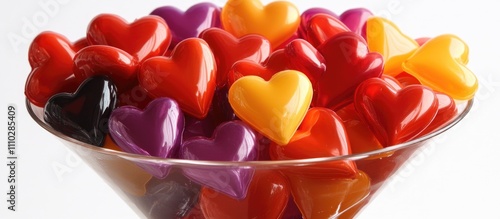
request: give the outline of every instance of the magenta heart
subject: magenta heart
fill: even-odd
[[[109,121],[109,129],[111,137],[115,142],[123,151],[135,154],[153,156],[163,158],[177,158],[179,149],[181,142],[184,125],[184,116],[177,103],[173,100],[169,98],[158,98],[154,100],[142,111],[136,107],[128,106],[119,107],[113,111]],[[168,173],[168,166],[162,165],[144,163],[140,165],[147,171],[158,178],[164,178]]]
[[[181,145],[180,154],[180,158],[190,160],[217,161],[250,161],[257,160],[258,154],[258,143],[254,131],[241,121],[231,121],[222,124],[215,129],[213,138],[195,137],[186,141]],[[187,177],[196,182],[237,199],[241,199],[245,197],[247,192],[248,186],[254,173],[253,169],[223,166],[225,167],[211,166],[213,167],[183,167],[183,171]]]
[[[220,16],[220,7],[212,3],[204,2],[192,6],[184,12],[173,6],[168,6],[160,7],[152,11],[150,15],[156,15],[162,17],[166,22],[170,29],[173,36],[170,46],[172,48],[181,41],[187,38],[196,37],[205,29],[213,27],[221,27]]]
[[[366,39],[365,34],[365,27],[366,21],[369,17],[373,16],[373,13],[367,9],[363,8],[356,8],[345,11],[341,14],[339,18],[351,31],[362,36]]]
[[[332,16],[336,18],[338,18],[338,16],[333,12],[327,9],[318,7],[316,8],[312,8],[308,9],[301,14],[301,20],[299,28],[297,34],[299,38],[306,39],[307,35],[307,26],[309,22],[309,21],[314,15],[319,14],[327,14]]]

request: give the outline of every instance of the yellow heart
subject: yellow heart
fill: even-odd
[[[273,2],[265,6],[258,0],[228,0],[221,12],[221,21],[224,29],[239,38],[248,34],[258,34],[263,36],[269,40],[273,48],[276,48],[287,40],[296,33],[300,23],[300,12],[293,4],[283,1],[279,1]]]
[[[292,70],[286,70],[275,74],[268,82],[257,76],[246,76],[239,79],[230,87],[228,95],[229,102],[238,118],[244,121],[266,137],[280,145],[286,145],[294,134],[304,118],[311,103],[313,91],[311,83],[307,77],[303,73]]]
[[[368,47],[371,52],[379,52],[384,58],[385,63],[384,70],[384,74],[395,76],[399,74],[403,71],[401,65],[406,59],[416,51],[419,47],[418,43],[413,39],[403,34],[397,26],[392,22],[384,18],[378,17],[370,17],[366,23],[366,35]]]
[[[423,45],[411,56],[402,64],[403,70],[417,78],[422,84],[428,86],[437,91],[445,93],[455,99],[462,100],[467,100],[473,97],[478,88],[478,82],[476,77],[473,72],[466,67],[468,60],[468,55],[469,51],[466,43],[456,36],[450,34],[446,34],[431,39]]]

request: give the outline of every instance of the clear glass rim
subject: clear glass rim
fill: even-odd
[[[34,119],[36,123],[49,132],[62,140],[78,145],[94,152],[108,155],[117,156],[131,161],[184,166],[203,166],[226,167],[274,167],[297,166],[305,166],[319,163],[350,160],[354,161],[373,157],[374,158],[378,157],[382,154],[386,154],[406,148],[412,147],[417,147],[421,143],[426,141],[441,134],[457,124],[470,112],[473,104],[473,99],[467,100],[466,103],[460,103],[460,105],[466,104],[461,111],[459,107],[459,112],[454,119],[450,121],[445,125],[431,133],[404,143],[390,146],[380,149],[362,153],[338,156],[313,158],[272,161],[213,161],[191,160],[168,158],[162,158],[150,156],[134,154],[95,146],[77,140],[65,135],[54,129],[39,118],[33,110],[33,104],[26,98],[26,107],[30,116]]]

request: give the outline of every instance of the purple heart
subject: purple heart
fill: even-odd
[[[373,16],[372,12],[367,9],[363,8],[354,8],[343,12],[339,18],[351,31],[362,36],[366,39],[365,34],[365,28],[366,22],[369,17]]]
[[[158,98],[154,100],[142,111],[136,107],[128,106],[119,107],[112,112],[109,123],[109,128],[110,134],[114,141],[126,152],[163,158],[177,158],[182,136],[184,124],[184,119],[183,114],[178,105],[175,101],[169,98]],[[164,178],[168,173],[168,166],[156,164],[141,163],[140,165],[147,171],[159,178]]]
[[[305,39],[307,35],[307,26],[309,22],[309,21],[314,15],[319,14],[327,14],[332,16],[336,18],[338,18],[338,16],[333,12],[327,9],[323,8],[312,8],[308,9],[301,14],[301,19],[299,28],[298,33],[299,38]]]
[[[162,17],[168,25],[172,34],[172,42],[170,46],[172,48],[181,41],[187,38],[196,37],[205,29],[213,27],[221,27],[220,16],[220,7],[212,3],[204,2],[192,6],[184,12],[173,6],[168,6],[160,7],[152,11],[150,15],[156,15]]]
[[[213,139],[201,137],[192,138],[184,142],[181,147],[180,154],[180,158],[191,160],[216,161],[252,161],[257,159],[258,155],[258,145],[255,133],[247,125],[240,121],[231,121],[222,124],[215,129]],[[248,186],[254,173],[253,169],[239,167],[222,167],[215,166],[211,167],[184,167],[183,170],[187,177],[196,182],[237,199],[241,199],[245,197],[247,192]]]

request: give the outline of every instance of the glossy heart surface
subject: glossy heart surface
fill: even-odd
[[[45,106],[48,99],[55,94],[63,92],[74,92],[83,81],[81,78],[77,78],[73,73],[73,58],[79,49],[77,45],[73,44],[63,35],[53,32],[46,31],[37,35],[30,45],[28,53],[30,65],[32,69],[27,79],[25,86],[25,94],[29,101],[34,104],[41,107]]]
[[[292,70],[286,70],[275,74],[268,82],[257,76],[250,76],[242,77],[233,84],[229,90],[228,99],[236,115],[242,120],[271,140],[282,145],[287,144],[299,126],[306,114],[312,99],[312,85],[308,78],[302,73]]]
[[[123,92],[137,85],[138,85],[136,72],[138,65],[138,63],[135,58],[126,52],[118,48],[104,45],[93,45],[82,49],[76,53],[73,59],[74,65],[73,70],[76,77],[84,80],[87,78],[99,75],[103,75],[106,76],[116,84],[119,92]]]
[[[258,145],[254,131],[241,121],[231,121],[219,125],[215,130],[212,138],[198,137],[191,138],[187,140],[181,145],[180,158],[188,160],[217,161],[250,161],[257,160],[257,149]],[[241,199],[245,197],[247,193],[248,187],[253,175],[254,170],[237,167],[209,167],[205,168],[201,167],[191,167],[185,166],[183,170],[186,176],[192,180],[200,184],[237,199]]]
[[[476,77],[472,71],[467,68],[469,50],[467,44],[462,40],[456,36],[448,34],[438,36],[429,40],[423,45],[411,56],[403,63],[403,70],[417,78],[423,84],[439,92],[445,93],[458,100],[467,100],[473,97],[478,88],[478,82]]]
[[[298,9],[291,3],[284,1],[276,1],[264,6],[259,0],[228,0],[222,9],[221,16],[221,21],[224,29],[237,37],[241,37],[248,34],[258,34],[263,36],[269,40],[273,49],[276,48],[295,34],[300,24],[300,14]]]
[[[271,142],[270,151],[270,155],[273,160],[280,160],[301,159],[325,157],[332,157],[352,154],[346,131],[341,119],[334,111],[326,108],[315,107],[310,109],[296,132],[287,145],[278,145]],[[289,170],[294,174],[307,176],[317,178],[354,178],[357,172],[356,166],[354,161],[347,161],[329,162],[322,164],[312,165],[306,168],[297,168],[297,171]]]
[[[344,32],[336,35],[318,47],[318,51],[322,54],[325,59],[326,65],[326,71],[318,81],[315,96],[313,102],[313,106],[326,107],[336,110],[352,102],[353,95],[358,85],[369,78],[376,78],[381,76],[383,70],[384,62],[382,56],[377,53],[369,52],[365,40],[360,36],[351,32]]]
[[[182,10],[173,6],[165,6],[154,9],[151,13],[151,15],[157,15],[164,19],[170,29],[172,36],[171,48],[175,47],[179,42],[187,38],[198,37],[203,30],[213,27],[221,27],[220,18],[220,7],[210,2],[201,2],[203,3],[194,4],[185,11]]]
[[[157,98],[150,103],[143,111],[135,107],[127,106],[120,107],[114,110],[110,118],[109,124],[110,134],[119,147],[125,151],[131,153],[166,158],[177,158],[179,149],[181,142],[181,138],[184,127],[184,116],[177,103],[173,100],[169,98]]]
[[[107,133],[109,132],[107,124],[112,112],[115,108],[117,103],[117,92],[116,87],[109,79],[102,77],[94,77],[86,80],[80,85],[75,93],[60,93],[53,96],[48,100],[44,108],[44,121],[48,123],[54,129],[66,135],[75,139],[92,145],[99,146],[103,146]]]
[[[354,105],[356,110],[369,126],[381,144],[385,147],[405,142],[413,139],[419,135],[433,120],[438,110],[438,102],[435,93],[427,87],[420,85],[411,85],[398,90],[394,89],[391,85],[381,79],[375,78],[367,80],[358,86],[356,91]]]
[[[274,219],[279,218],[283,214],[288,202],[290,194],[290,188],[287,180],[279,172],[270,170],[263,170],[255,173],[255,174],[249,186],[247,197],[241,200],[237,200],[224,194],[205,187],[202,190],[200,196],[200,205],[204,215],[207,218],[230,219],[238,218],[245,219],[259,218],[264,219]]]
[[[222,87],[226,85],[227,81],[227,75],[230,69],[236,61],[246,60],[260,63],[267,59],[271,52],[270,43],[266,38],[255,34],[247,35],[237,38],[226,31],[218,28],[211,28],[204,31],[200,34],[200,38],[206,41],[210,47],[215,57],[217,65],[217,83],[218,87]]]
[[[214,56],[209,46],[204,40],[196,38],[192,38],[183,41],[174,48],[170,57],[157,56],[149,59],[143,62],[139,71],[138,76],[139,83],[147,92],[152,98],[165,97],[171,98],[178,102],[181,109],[186,113],[197,118],[204,118],[208,113],[215,90],[216,84],[216,64]]]
[[[372,52],[378,52],[383,56],[385,61],[384,74],[395,76],[403,71],[402,67],[402,63],[418,49],[419,47],[418,43],[412,38],[402,33],[402,31],[392,22],[387,19],[379,17],[370,17],[366,22],[366,37],[369,49]]]
[[[111,14],[101,14],[93,18],[88,27],[87,38],[90,45],[107,45],[119,48],[134,56],[140,62],[152,56],[162,55],[169,47],[172,37],[168,26],[163,19],[157,16],[147,16],[140,18],[129,24],[126,20],[119,16]]]
[[[307,219],[314,218],[334,218],[338,215],[341,214],[357,203],[363,201],[368,195],[370,191],[370,179],[366,174],[359,170],[354,179],[313,179],[305,177],[299,177],[297,176],[289,178],[292,187],[292,194],[296,203],[302,213],[303,218]]]

